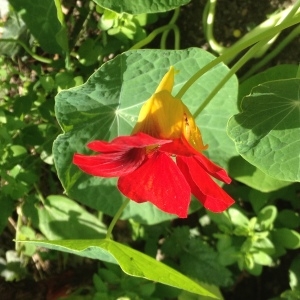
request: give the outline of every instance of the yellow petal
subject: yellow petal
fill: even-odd
[[[183,105],[181,101],[175,98],[167,91],[164,90],[154,94],[143,106],[140,112],[137,124],[134,128],[132,133],[143,132],[157,138],[166,139],[171,139],[180,138],[182,134],[182,129],[183,121],[182,117],[184,113],[183,109]]]
[[[196,125],[195,121],[190,112],[180,99],[175,98],[171,94],[174,82],[174,77],[175,71],[172,66],[163,78],[155,92],[145,103],[142,107],[137,122],[131,134],[142,132],[157,138],[164,139],[179,139],[183,137],[188,141],[191,146],[199,152],[208,148],[203,143],[200,131]]]
[[[173,66],[171,66],[169,70],[164,76],[156,90],[155,93],[165,90],[170,92],[171,93],[173,88],[174,82],[174,77],[175,71]]]
[[[183,103],[184,109],[184,124],[182,128],[183,129],[182,133],[186,139],[192,147],[200,152],[208,148],[208,145],[204,145],[202,140],[202,136],[200,131],[196,124],[194,119],[192,115],[186,106]]]

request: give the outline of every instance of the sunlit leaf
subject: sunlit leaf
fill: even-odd
[[[279,180],[292,181],[300,181],[300,79],[293,79],[272,81],[261,84],[253,89],[251,94],[243,99],[242,104],[242,112],[232,117],[229,122],[228,127],[228,133],[235,143],[238,151],[247,161],[259,168],[265,173]]]
[[[75,240],[53,241],[22,241],[22,243],[28,243],[47,248],[71,253],[86,257],[114,262],[118,263],[124,272],[132,276],[140,277],[157,282],[168,285],[197,294],[217,298],[210,292],[199,284],[184,275],[151,257],[124,245],[108,239],[104,239],[100,240]]]
[[[124,0],[117,0],[119,1],[111,0],[93,0],[95,3],[104,8],[120,13],[124,12],[132,14],[153,13],[168,11],[180,6],[184,5],[190,2],[192,0],[153,0],[149,1],[139,0],[132,1]]]

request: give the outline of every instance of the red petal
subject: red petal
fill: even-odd
[[[129,173],[136,169],[144,160],[146,151],[143,149],[138,149],[134,148],[124,152],[120,152],[108,153],[90,156],[86,155],[78,154],[74,154],[73,163],[86,173],[96,176],[105,177],[118,177]]]
[[[210,210],[214,212],[221,212],[225,210],[235,202],[222,188],[218,186],[206,172],[206,171],[201,168],[198,163],[194,157],[189,157],[177,156],[177,163],[180,169],[189,183],[191,187],[192,192],[196,198],[198,198],[205,208]]]
[[[129,149],[134,148],[142,148],[153,145],[161,145],[172,142],[168,140],[157,139],[141,132],[131,136],[121,136],[116,138],[110,142],[104,141],[98,141],[100,140],[93,141],[88,144],[88,148],[94,151],[105,153],[114,152],[123,152]]]
[[[122,193],[131,199],[139,203],[149,201],[165,212],[178,215],[179,217],[183,218],[187,217],[188,208],[190,200],[190,188],[182,173],[171,158],[165,153],[156,152],[149,156],[142,165],[130,174],[120,177],[118,183],[118,187]]]
[[[157,139],[143,133],[139,133],[132,136],[124,136],[118,137],[111,142],[101,141],[94,141],[88,144],[88,147],[93,150],[102,152],[101,154],[89,156],[91,155],[74,154],[73,163],[75,164],[86,173],[96,176],[105,177],[118,177],[129,173],[136,169],[144,160],[147,146],[154,146],[172,142],[169,140],[163,140]]]
[[[218,179],[228,184],[231,183],[231,179],[228,175],[226,171],[217,165],[215,164],[202,154],[199,154],[194,156],[197,161],[204,170],[217,179]]]

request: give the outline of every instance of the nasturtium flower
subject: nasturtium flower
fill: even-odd
[[[93,155],[74,154],[73,161],[80,169],[89,174],[102,177],[119,177],[117,186],[122,193],[133,201],[140,203],[149,201],[163,211],[168,213],[175,214],[182,218],[187,217],[190,200],[192,194],[202,203],[205,208],[215,212],[222,212],[235,202],[210,176],[227,183],[232,182],[225,170],[215,164],[205,157],[201,152],[208,148],[203,143],[201,134],[190,112],[180,99],[175,98],[171,94],[174,82],[175,68],[171,67],[160,83],[155,92],[145,103],[142,107],[136,124],[130,136],[120,136],[109,142],[96,140],[89,143],[87,148],[100,153]]]

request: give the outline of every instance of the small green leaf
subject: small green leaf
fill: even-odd
[[[154,0],[150,1],[138,0],[133,1],[123,0],[117,0],[119,1],[111,0],[93,0],[95,3],[104,8],[120,13],[124,12],[132,14],[152,13],[163,12],[171,10],[175,8],[187,4],[192,0]]]
[[[300,248],[300,234],[297,232],[293,230],[285,228],[280,228],[278,229],[277,229],[272,232],[272,236],[275,243],[279,244],[288,249],[296,249]]]
[[[242,212],[235,208],[230,208],[229,210],[228,208],[228,213],[233,224],[239,227],[248,227],[249,223],[249,220]]]
[[[261,84],[253,89],[251,95],[245,97],[242,102],[242,112],[232,117],[228,124],[228,134],[234,141],[238,152],[249,162],[262,170],[266,174],[279,180],[290,181],[300,181],[300,173],[299,169],[300,161],[300,120],[299,116],[300,112],[300,79],[292,79],[272,81]]]
[[[100,240],[72,240],[50,241],[40,241],[36,240],[32,241],[18,241],[24,243],[28,243],[47,248],[71,253],[86,257],[114,262],[118,263],[124,272],[132,276],[140,277],[157,282],[168,285],[201,295],[217,298],[217,297],[199,284],[184,275],[162,263],[138,251],[111,240],[105,239]]]
[[[298,255],[293,261],[289,270],[290,286],[293,290],[297,290],[299,293],[299,297],[300,295],[300,255]]]
[[[255,263],[261,265],[269,266],[272,265],[273,261],[271,257],[266,253],[262,251],[258,251],[258,252],[253,253],[253,258]]]
[[[263,208],[259,213],[257,217],[257,221],[260,226],[261,226],[261,230],[268,230],[272,229],[273,223],[277,216],[277,209],[275,206],[271,206],[271,205]]]
[[[296,212],[291,210],[285,209],[281,211],[280,211],[278,215],[278,220],[283,226],[291,229],[295,229],[299,227],[300,223],[300,218],[299,213]]]

